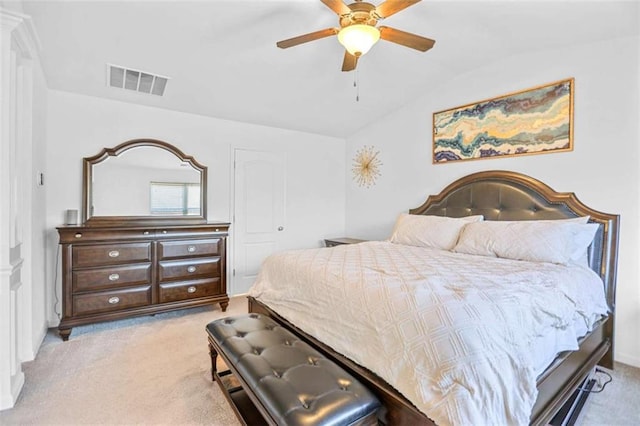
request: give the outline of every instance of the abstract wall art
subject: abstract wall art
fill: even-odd
[[[574,78],[564,80],[438,112],[433,113],[433,164],[507,156],[514,156],[569,151],[573,150],[573,108]]]

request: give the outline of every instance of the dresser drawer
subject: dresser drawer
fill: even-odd
[[[151,303],[151,286],[142,286],[133,288],[95,293],[77,295],[73,296],[73,315],[84,315],[114,311],[141,306],[147,305]]]
[[[218,295],[222,294],[220,278],[213,278],[211,279],[206,279],[187,281],[183,281],[171,283],[164,283],[160,284],[160,302],[163,303],[210,296]]]
[[[76,270],[72,272],[73,288],[73,292],[90,291],[127,286],[150,284],[151,280],[151,263],[141,264],[117,266],[95,269]]]
[[[151,242],[140,242],[142,243],[112,244],[86,245],[87,246],[77,245],[73,246],[72,263],[74,268],[109,265],[126,263],[141,262],[151,262]]]
[[[184,257],[203,256],[213,256],[220,255],[222,250],[222,239],[216,238],[215,239],[193,240],[171,241],[162,241],[158,243],[158,255],[159,259],[167,259]]]
[[[220,277],[220,257],[214,257],[210,258],[202,258],[166,261],[159,262],[159,281],[176,280],[181,279],[181,280],[198,278],[203,277]]]
[[[63,228],[60,232],[60,243],[65,243],[74,244],[87,242],[91,243],[96,242],[108,242],[128,240],[136,241],[140,240],[153,238],[155,234],[155,230],[147,228],[125,229],[121,229],[115,230],[113,229],[78,227]]]

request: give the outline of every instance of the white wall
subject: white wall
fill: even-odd
[[[344,234],[345,190],[344,186],[345,140],[317,135],[223,120],[51,90],[48,99],[47,172],[47,196],[48,258],[52,264],[56,263],[58,237],[55,227],[64,223],[64,212],[68,209],[81,209],[82,183],[82,158],[95,155],[105,147],[111,147],[135,138],[152,138],[169,142],[208,168],[208,220],[231,221],[232,196],[231,185],[233,177],[232,158],[234,148],[243,148],[284,152],[287,159],[287,172],[286,233],[281,243],[282,249],[319,246],[322,238]],[[54,278],[53,267],[48,280],[49,292],[49,318],[53,326],[59,320],[53,311],[54,294],[60,295],[60,272]],[[55,312],[61,312],[59,303]]]
[[[361,189],[354,184],[348,171],[346,224],[348,236],[366,238],[387,238],[397,215],[419,205],[431,194],[437,194],[448,184],[460,177],[480,170],[501,169],[521,172],[543,181],[557,191],[574,192],[586,204],[601,211],[621,214],[621,228],[618,279],[615,357],[617,361],[640,366],[640,313],[638,209],[639,99],[638,61],[639,39],[635,37],[613,40],[508,58],[438,84],[417,100],[349,138],[347,142],[347,161],[350,162],[357,149],[364,145],[372,145],[381,150],[382,174],[377,185],[369,189]],[[575,77],[575,129],[574,148],[572,152],[432,165],[431,153],[433,112],[563,79]]]

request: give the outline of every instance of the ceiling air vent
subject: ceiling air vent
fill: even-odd
[[[107,64],[108,68],[107,79],[107,85],[113,87],[126,89],[154,95],[163,96],[167,82],[169,78],[138,70],[131,69],[111,64]]]

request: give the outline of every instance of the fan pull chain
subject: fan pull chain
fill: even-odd
[[[359,73],[358,75],[358,71],[356,68],[354,75],[354,81],[353,85],[356,89],[356,101],[359,102],[359,88],[358,79]]]

